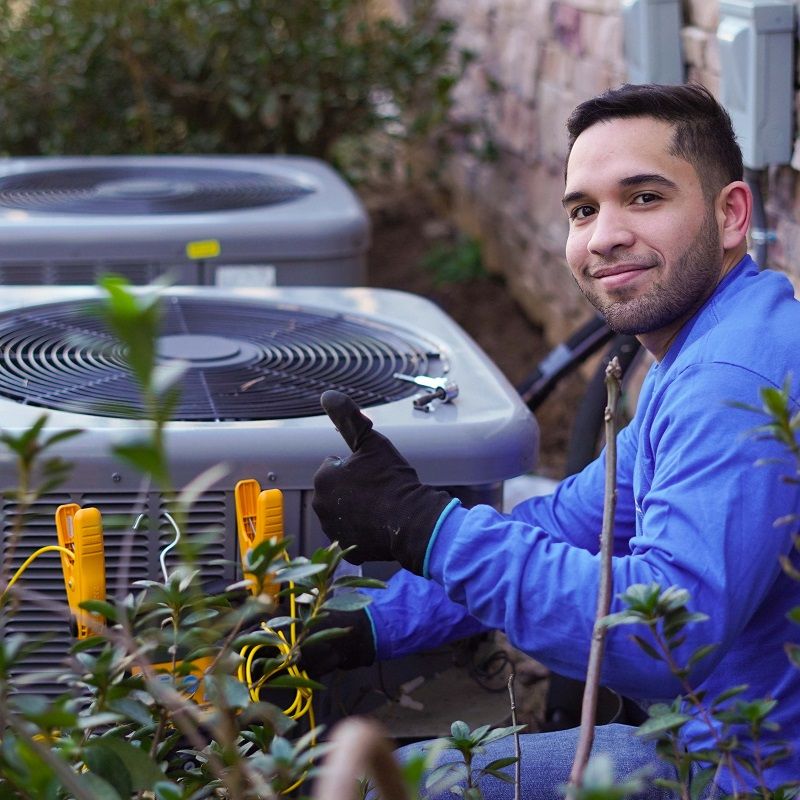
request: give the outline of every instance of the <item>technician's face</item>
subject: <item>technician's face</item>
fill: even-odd
[[[644,117],[599,122],[585,130],[575,141],[568,163],[564,205],[570,220],[566,251],[567,261],[580,290],[618,332],[638,334],[647,348],[660,359],[680,328],[710,294],[721,276],[723,253],[714,205],[705,200],[697,173],[690,163],[668,153],[673,129],[664,122]]]

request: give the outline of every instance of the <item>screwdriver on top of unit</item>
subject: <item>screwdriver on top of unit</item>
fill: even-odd
[[[431,403],[437,400],[443,403],[449,402],[457,397],[459,393],[459,388],[457,384],[444,377],[437,378],[426,376],[412,376],[399,373],[395,373],[392,377],[418,385],[431,391],[417,397],[413,401],[414,409],[428,411]]]

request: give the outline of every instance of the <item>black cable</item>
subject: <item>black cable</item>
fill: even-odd
[[[597,456],[604,429],[604,414],[607,401],[607,391],[605,383],[605,368],[614,356],[619,359],[623,380],[642,346],[634,336],[617,334],[586,388],[575,415],[568,444],[565,471],[567,476],[578,473]]]
[[[614,334],[601,316],[595,316],[578,329],[564,342],[552,349],[531,374],[517,386],[517,391],[531,411],[535,411],[549,395],[561,377],[572,370],[613,338]]]

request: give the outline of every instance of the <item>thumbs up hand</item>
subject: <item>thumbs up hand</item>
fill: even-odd
[[[314,476],[313,508],[320,520],[323,530],[331,540],[338,540],[343,548],[356,546],[347,558],[351,563],[360,564],[366,561],[395,560],[411,571],[422,574],[427,546],[439,517],[452,499],[446,492],[421,484],[416,472],[386,437],[373,429],[372,423],[348,396],[336,391],[326,391],[321,398],[321,404],[351,450],[347,458],[327,457]]]

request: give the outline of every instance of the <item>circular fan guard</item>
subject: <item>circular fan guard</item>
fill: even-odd
[[[314,190],[280,176],[232,169],[133,165],[78,167],[32,171],[0,178],[0,206],[27,211],[111,215],[138,214],[150,215],[195,213],[232,210],[266,206],[289,202],[309,194]]]
[[[157,346],[162,362],[180,358],[190,366],[181,380],[181,394],[172,420],[221,421],[298,418],[322,414],[318,399],[324,390],[337,389],[350,395],[363,408],[409,397],[420,390],[414,384],[395,378],[394,374],[441,376],[446,370],[445,360],[432,344],[364,318],[287,305],[169,295],[164,298],[162,334]],[[127,418],[143,414],[139,390],[127,365],[125,350],[96,315],[97,301],[56,303],[17,310],[0,315],[0,395],[27,405],[100,416]]]

